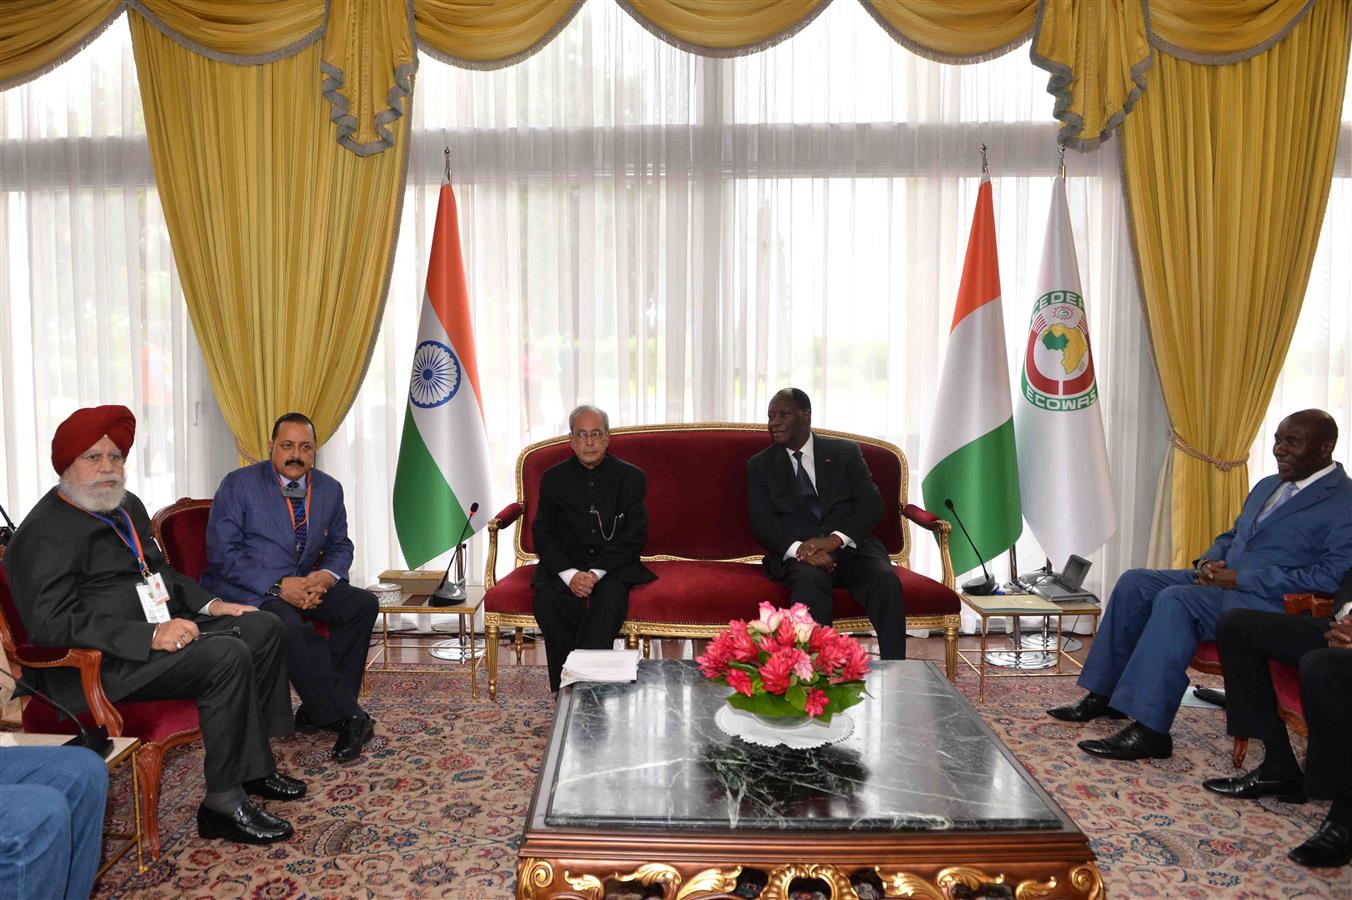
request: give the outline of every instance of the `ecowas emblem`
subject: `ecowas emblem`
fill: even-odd
[[[427,340],[420,343],[416,349],[413,358],[409,397],[411,402],[419,408],[433,408],[448,402],[458,391],[462,378],[461,364],[452,349],[445,344],[434,340]]]
[[[1059,290],[1046,293],[1035,302],[1030,326],[1021,382],[1024,398],[1034,406],[1051,411],[1071,411],[1091,407],[1097,401],[1097,389],[1082,297],[1075,292]]]

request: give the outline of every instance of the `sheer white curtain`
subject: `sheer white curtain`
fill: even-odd
[[[451,147],[495,465],[495,510],[514,496],[513,459],[526,443],[561,433],[569,408],[592,401],[609,410],[614,424],[716,420],[761,421],[770,394],[790,383],[810,392],[816,424],[885,437],[901,445],[912,464],[911,495],[917,498],[923,437],[933,425],[932,386],[942,359],[980,172],[979,144],[989,144],[1009,334],[1025,334],[1057,155],[1045,79],[1021,50],[981,66],[953,67],[928,62],[895,45],[855,4],[835,4],[803,32],[769,52],[734,60],[704,60],[667,47],[609,4],[588,4],[554,43],[523,64],[499,72],[468,72],[423,59],[414,110],[415,140],[395,284],[372,370],[347,423],[325,450],[325,465],[356,487],[370,572],[401,560],[385,514],[445,144]],[[1093,572],[1100,579],[1142,556],[1166,422],[1141,323],[1114,142],[1092,155],[1069,155],[1070,190],[1123,523]],[[928,535],[917,535],[915,565],[933,575],[940,567]],[[1025,568],[1042,563],[1036,542],[1026,536],[1018,549]]]
[[[116,402],[131,407],[138,418],[137,441],[128,463],[129,486],[153,510],[183,495],[209,496],[232,461],[231,441],[212,392],[179,287],[147,149],[138,89],[126,26],[119,22],[71,61],[30,84],[0,94],[0,310],[0,417],[4,438],[0,450],[0,501],[17,520],[58,480],[50,465],[50,438],[57,424],[78,406]]]

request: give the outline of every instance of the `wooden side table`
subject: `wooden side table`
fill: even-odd
[[[1063,648],[1063,621],[1065,617],[1089,616],[1095,627],[1102,610],[1098,604],[1085,601],[1055,603],[1038,596],[1029,594],[1001,594],[977,596],[964,593],[959,595],[963,604],[977,614],[981,620],[980,649],[958,649],[960,660],[978,674],[978,702],[984,702],[984,682],[987,677],[1051,677],[1077,675],[1083,666]],[[988,647],[988,627],[990,617],[1009,617],[1015,619],[1014,632],[1018,634],[1018,619],[1024,616],[1056,618],[1056,649],[1017,646],[994,651]],[[1054,666],[1037,669],[1019,668],[1006,672],[987,672],[988,655],[991,651],[1012,655],[1017,659],[1022,654],[1054,657]],[[1072,670],[1063,670],[1063,662],[1073,666]]]
[[[133,832],[105,832],[105,837],[124,841],[109,854],[98,870],[96,877],[101,877],[105,872],[134,846],[136,851],[138,872],[146,872],[142,844],[142,833],[140,790],[136,761],[142,743],[138,737],[114,737],[112,749],[105,758],[110,775],[117,767],[129,764],[132,784],[131,806],[133,811]],[[27,747],[60,746],[70,740],[71,735],[48,734],[34,734],[22,732],[0,732],[0,746]]]

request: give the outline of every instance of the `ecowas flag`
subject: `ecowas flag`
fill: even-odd
[[[461,253],[455,197],[448,180],[441,186],[417,341],[413,357],[408,402],[393,491],[393,510],[397,534],[408,568],[417,567],[454,546],[465,525],[471,503],[489,506],[490,476],[489,454],[466,281]]]
[[[1072,553],[1086,555],[1103,545],[1114,532],[1116,517],[1088,328],[1066,198],[1063,175],[1055,181],[1027,343],[1015,416],[1019,470],[1024,517],[1054,566],[1059,568]]]
[[[967,572],[1011,546],[1021,534],[1022,524],[1008,366],[1000,288],[990,177],[982,176],[928,443],[922,491],[927,510],[952,521],[944,501],[951,499],[983,557],[979,559],[965,539],[955,536],[949,546],[956,571]]]

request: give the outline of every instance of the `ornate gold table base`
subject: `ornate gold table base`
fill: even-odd
[[[1097,865],[1091,862],[1021,863],[980,866],[918,866],[905,869],[883,865],[871,867],[882,883],[885,898],[923,898],[927,900],[957,900],[961,898],[1012,897],[1018,900],[1041,898],[1078,898],[1100,900],[1105,896]],[[608,881],[662,887],[662,900],[720,900],[730,898],[744,867],[735,865],[704,867],[697,863],[676,864],[650,863],[633,868],[604,866],[595,861],[558,860],[524,857],[517,864],[517,900],[603,900]],[[859,900],[848,876],[864,866],[817,863],[746,866],[763,870],[769,878],[758,900],[787,900],[791,884],[798,879],[816,879],[828,885],[830,900]]]

